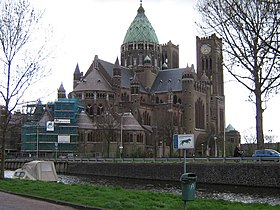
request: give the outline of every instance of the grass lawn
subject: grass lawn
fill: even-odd
[[[183,202],[181,199],[181,195],[176,195],[169,193],[163,193],[135,190],[127,190],[120,187],[103,187],[91,185],[72,185],[60,183],[52,183],[48,182],[32,181],[13,179],[0,180],[0,190],[25,194],[47,198],[54,200],[64,201],[77,204],[113,210],[183,210]],[[193,201],[187,202],[187,209],[190,210],[203,210],[201,209],[214,210],[261,210],[280,209],[280,205],[274,206],[267,204],[246,204],[221,200],[207,199],[202,199],[198,198]]]

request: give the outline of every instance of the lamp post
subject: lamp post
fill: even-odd
[[[39,155],[39,138],[38,129],[39,125],[37,125],[36,130],[36,140],[37,144],[36,153],[36,157],[38,161]]]
[[[201,144],[202,150],[202,157],[204,154],[204,150],[203,152],[204,147],[203,149],[204,144]]]
[[[119,145],[120,153],[120,158],[122,158],[123,144],[122,140],[123,136],[122,137],[123,123],[123,114],[121,115],[121,119],[120,134],[120,147]]]
[[[214,140],[215,148],[215,157],[217,157],[217,138],[218,137],[214,136]]]

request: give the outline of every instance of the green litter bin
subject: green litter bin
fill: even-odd
[[[196,181],[197,177],[196,174],[192,173],[186,173],[182,174],[180,179],[182,187],[182,200],[185,201],[193,201],[195,199]]]

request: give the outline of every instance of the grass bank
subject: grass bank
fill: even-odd
[[[2,190],[24,194],[46,198],[58,201],[62,201],[89,206],[113,210],[179,210],[183,209],[183,203],[181,199],[181,195],[176,195],[169,193],[160,193],[136,190],[127,190],[120,187],[104,187],[89,185],[72,185],[60,183],[53,183],[36,181],[32,181],[12,179],[0,180],[0,189]],[[256,210],[258,209],[263,210],[280,209],[280,205],[274,206],[266,204],[247,204],[227,201],[208,199],[197,199],[194,201],[186,203],[189,210],[199,210],[203,209],[212,210]]]

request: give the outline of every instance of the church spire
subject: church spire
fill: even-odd
[[[142,6],[142,0],[140,0],[140,6]]]

